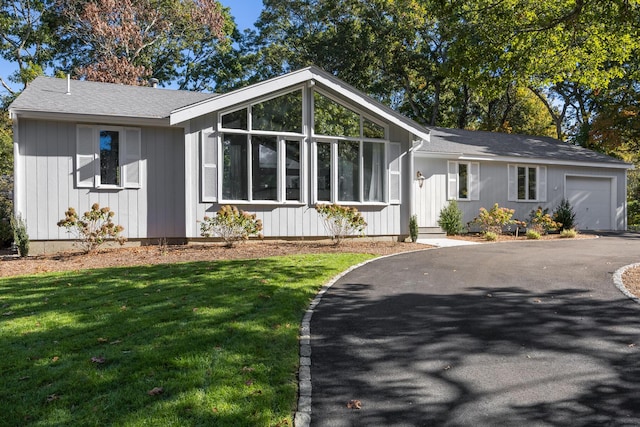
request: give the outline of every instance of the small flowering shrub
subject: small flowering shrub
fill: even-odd
[[[122,245],[127,240],[119,234],[125,229],[120,225],[113,224],[112,218],[116,215],[109,207],[100,208],[99,203],[95,203],[91,206],[91,210],[86,212],[80,217],[74,208],[69,207],[65,214],[65,218],[61,220],[56,224],[60,227],[65,227],[69,233],[75,234],[78,246],[86,253],[90,253],[108,240],[113,240]]]
[[[226,205],[220,208],[215,217],[211,218],[207,216],[204,217],[200,227],[201,229],[201,236],[206,237],[218,236],[222,238],[228,247],[233,247],[238,243],[247,239],[251,236],[257,236],[262,238],[262,220],[256,219],[256,215],[245,212],[234,206]]]
[[[550,230],[554,230],[560,228],[563,224],[554,221],[550,214],[548,213],[548,209],[542,209],[542,207],[539,207],[535,210],[531,211],[530,215],[529,228],[541,235],[547,234]]]
[[[496,236],[502,234],[503,228],[506,226],[517,223],[512,218],[515,210],[504,207],[500,207],[496,202],[493,207],[489,210],[483,207],[480,210],[479,215],[471,222],[479,226],[483,234],[490,232],[494,233]]]
[[[332,238],[336,245],[340,244],[344,237],[355,234],[363,235],[367,224],[362,215],[356,208],[343,206],[335,204],[317,204],[315,208],[324,221],[325,227]]]

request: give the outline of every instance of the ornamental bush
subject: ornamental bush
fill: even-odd
[[[65,227],[69,233],[73,233],[76,238],[76,244],[86,253],[91,253],[108,240],[111,240],[123,245],[127,239],[119,234],[125,229],[121,225],[117,225],[111,220],[116,214],[107,207],[100,208],[99,203],[95,203],[91,206],[91,210],[86,212],[80,217],[74,208],[69,207],[65,214],[65,218],[61,220],[56,224],[60,227]]]
[[[409,226],[409,230],[411,241],[415,243],[417,240],[419,236],[419,230],[417,214],[416,216],[415,214],[410,217]]]
[[[438,224],[449,236],[454,235],[460,235],[464,230],[463,221],[462,223],[463,214],[455,200],[451,200],[441,211],[439,215]]]
[[[256,215],[240,210],[236,206],[225,205],[220,208],[215,217],[211,218],[206,215],[201,223],[201,236],[206,237],[218,236],[222,238],[226,247],[232,248],[238,243],[248,239],[251,236],[257,236],[262,238],[262,220],[256,219]]]
[[[483,234],[491,232],[499,236],[502,232],[504,227],[516,223],[516,221],[512,218],[515,210],[504,207],[500,207],[496,202],[490,211],[483,207],[481,208],[478,216],[471,222],[479,226]]]
[[[29,247],[30,243],[26,225],[26,223],[19,214],[17,217],[11,217],[11,227],[13,231],[14,240],[18,249],[19,257],[27,257],[29,253]]]
[[[555,210],[553,214],[553,220],[559,223],[560,231],[573,229],[575,226],[575,214],[569,200],[563,198],[561,202]]]
[[[536,232],[540,235],[546,235],[549,231],[557,229],[562,225],[554,220],[548,212],[548,209],[544,209],[541,207],[536,208],[538,209],[530,211],[530,223],[529,228]]]
[[[314,207],[323,220],[327,231],[336,245],[340,244],[344,237],[355,234],[364,235],[364,230],[367,224],[362,215],[356,208],[339,205],[335,204],[318,204]]]

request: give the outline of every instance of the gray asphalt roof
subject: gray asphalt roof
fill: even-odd
[[[67,95],[67,80],[63,79],[47,77],[37,77],[11,105],[9,109],[36,112],[48,112],[126,117],[137,118],[151,118],[155,119],[168,118],[173,110],[216,96],[216,94],[173,90],[148,87],[113,84],[87,81],[71,80],[71,94]]]
[[[423,145],[418,151],[422,153],[459,153],[467,156],[533,158],[541,158],[565,161],[602,162],[626,164],[622,161],[614,158],[582,147],[562,142],[553,138],[502,133],[440,128],[434,127],[431,129],[431,140]]]

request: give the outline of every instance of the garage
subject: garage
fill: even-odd
[[[566,197],[571,204],[576,215],[576,222],[578,230],[610,230],[616,228],[612,221],[614,209],[616,205],[615,195],[614,191],[615,187],[613,178],[606,177],[566,176]]]

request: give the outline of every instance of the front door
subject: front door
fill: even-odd
[[[447,200],[446,192],[447,186],[447,177],[446,162],[438,161],[431,159],[419,158],[415,158],[415,174],[413,181],[414,207],[414,213],[417,215],[419,227],[438,227],[438,219],[441,209],[446,206]]]

